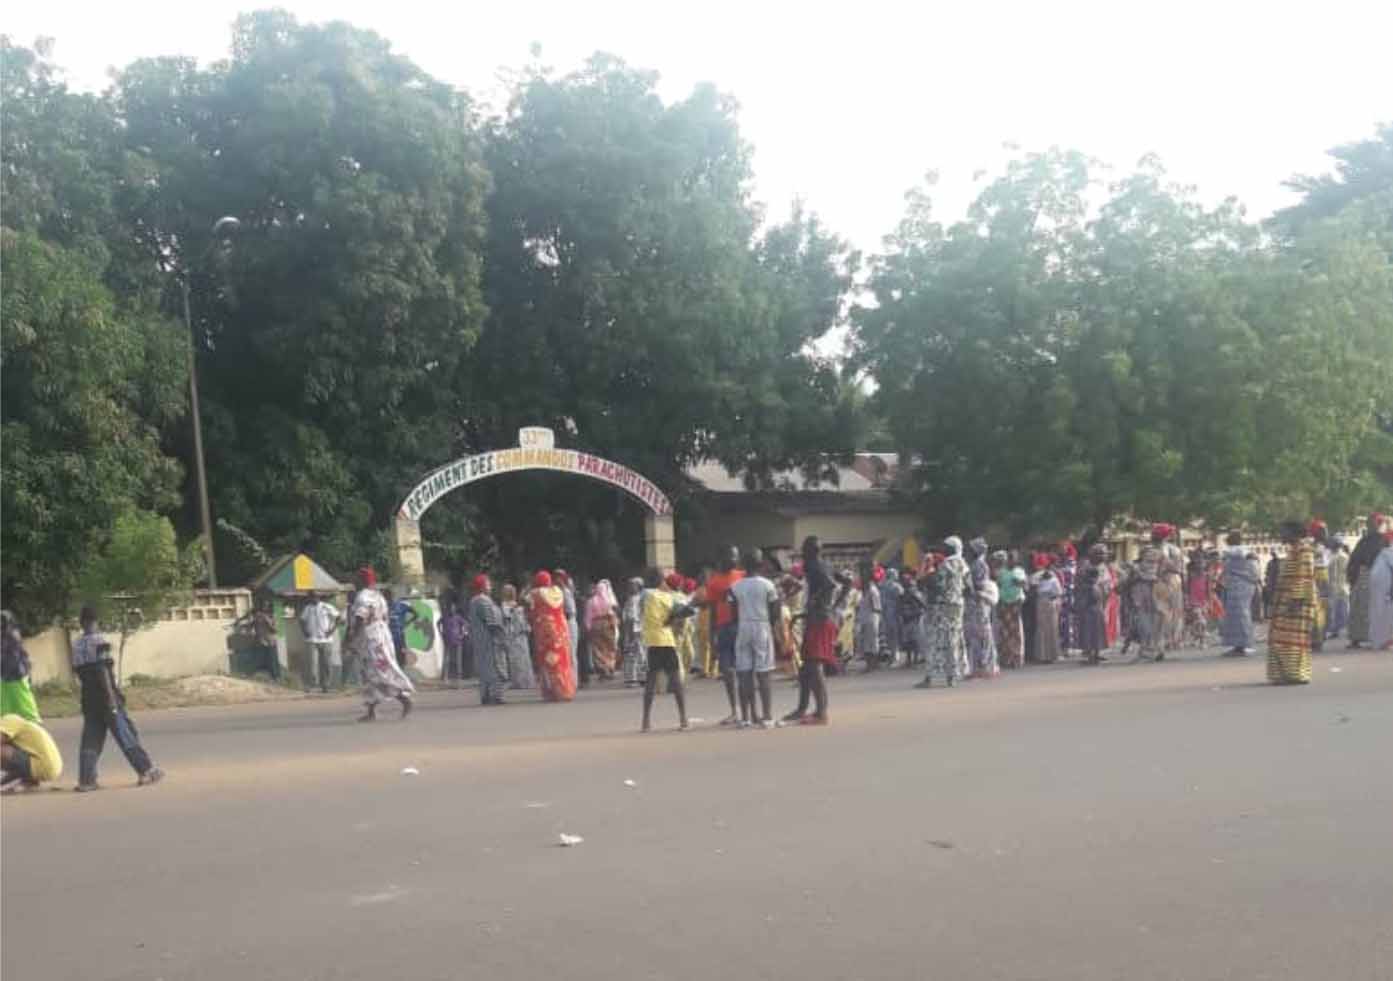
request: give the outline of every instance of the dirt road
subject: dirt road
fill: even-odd
[[[478,708],[473,694],[429,693],[409,722],[355,725],[350,703],[313,701],[150,713],[137,719],[149,750],[171,773],[166,784],[138,791],[119,752],[106,750],[102,794],[38,793],[3,802],[3,974],[6,979],[517,979],[1219,979],[1386,979],[1393,971],[1393,656],[1366,654],[1319,657],[1310,688],[1267,687],[1260,661],[1192,657],[1159,665],[1037,668],[953,690],[913,691],[904,671],[833,681],[834,724],[826,729],[717,730],[724,703],[716,685],[697,683],[694,713],[707,721],[693,732],[637,735],[637,695],[621,688],[584,692],[575,704]],[[74,782],[77,722],[54,725]],[[670,699],[658,706],[659,726],[674,722]],[[557,847],[561,832],[586,839],[574,848]],[[787,711],[792,692],[780,683],[777,706]]]

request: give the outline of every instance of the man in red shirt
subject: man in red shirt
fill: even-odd
[[[734,545],[723,548],[721,553],[720,570],[708,579],[706,587],[707,614],[710,618],[710,636],[714,638],[721,676],[729,704],[729,715],[720,725],[736,725],[740,720],[737,708],[735,650],[736,628],[733,609],[729,597],[730,588],[745,577],[739,566],[739,549]]]

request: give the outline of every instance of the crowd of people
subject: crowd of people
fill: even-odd
[[[947,686],[1078,655],[1081,665],[1099,665],[1116,646],[1134,662],[1157,662],[1184,646],[1207,646],[1216,630],[1226,656],[1245,657],[1255,649],[1255,624],[1268,620],[1267,678],[1278,685],[1310,682],[1313,654],[1345,632],[1351,649],[1393,650],[1393,527],[1376,513],[1351,551],[1319,521],[1282,525],[1283,554],[1273,554],[1265,567],[1237,532],[1226,535],[1224,548],[1181,550],[1174,526],[1157,523],[1135,561],[1116,561],[1103,542],[1064,542],[1023,553],[949,535],[913,569],[894,570],[864,561],[855,569],[831,569],[816,537],[809,537],[787,571],[759,550],[728,547],[695,579],[653,568],[625,583],[621,598],[606,579],[582,589],[564,570],[531,574],[524,589],[475,575],[466,598],[452,592],[442,597],[440,622],[448,679],[476,675],[482,705],[503,705],[510,690],[537,690],[546,701],[569,702],[593,679],[619,678],[642,689],[641,729],[649,732],[659,691],[673,695],[680,728],[688,728],[686,681],[693,676],[719,678],[728,703],[727,726],[825,725],[830,717],[827,678],[861,663],[868,672],[895,666],[924,671],[916,687]],[[321,597],[309,597],[299,611],[315,680],[327,690],[334,667],[332,635],[345,622],[343,673],[363,685],[365,722],[375,721],[380,704],[395,701],[407,717],[416,689],[406,667],[406,632],[420,615],[412,604],[379,589],[373,569],[364,567],[344,615]],[[71,660],[81,687],[80,791],[98,789],[97,764],[109,732],[144,786],[164,777],[142,745],[113,674],[111,651],[91,608],[83,608]],[[0,752],[6,791],[57,779],[63,759],[43,725],[29,682],[29,660],[13,617],[5,612],[0,633]],[[775,718],[772,679],[781,672],[798,682],[798,702],[791,712]],[[274,642],[274,622],[260,607],[246,621],[263,646]]]
[[[626,582],[620,598],[605,579],[581,590],[565,572],[539,573],[523,593],[505,585],[496,603],[489,578],[478,576],[463,611],[447,600],[442,629],[452,665],[473,661],[484,704],[501,704],[507,688],[539,688],[547,699],[568,700],[592,678],[622,677],[628,686],[644,686],[644,729],[660,684],[675,696],[680,725],[686,725],[685,678],[718,677],[730,708],[724,725],[822,724],[828,719],[826,677],[860,664],[869,672],[892,666],[923,670],[920,689],[994,677],[1003,671],[1075,657],[1085,666],[1103,663],[1116,648],[1133,662],[1160,662],[1179,648],[1208,646],[1217,635],[1227,657],[1253,654],[1256,624],[1270,620],[1268,674],[1273,683],[1309,682],[1311,654],[1347,630],[1351,646],[1393,647],[1393,533],[1376,514],[1352,554],[1320,521],[1283,526],[1284,555],[1263,562],[1237,531],[1226,536],[1223,547],[1181,549],[1176,527],[1158,522],[1134,561],[1117,561],[1102,542],[1063,542],[1023,553],[949,535],[913,569],[898,570],[864,562],[854,569],[830,569],[815,538],[805,541],[801,558],[786,569],[758,551],[728,547],[696,578],[655,570]],[[799,705],[779,720],[772,715],[770,677],[780,670],[799,681]]]

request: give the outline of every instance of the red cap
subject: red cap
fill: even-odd
[[[1040,570],[1050,567],[1051,562],[1051,557],[1044,553],[1034,553],[1032,560],[1032,564],[1035,569]]]
[[[1063,554],[1068,558],[1076,561],[1078,552],[1072,543],[1064,543],[1063,550]]]
[[[357,575],[358,579],[367,587],[371,587],[377,585],[377,578],[374,569],[370,566],[364,566],[359,568]]]
[[[872,576],[873,582],[880,583],[885,579],[885,569],[881,566],[877,565],[873,569]]]
[[[552,577],[547,571],[543,570],[536,573],[533,583],[534,586],[540,588],[550,587],[552,584]]]
[[[1152,527],[1152,532],[1153,536],[1163,539],[1167,539],[1171,537],[1175,530],[1173,526],[1167,523],[1155,523]]]
[[[481,594],[489,591],[490,583],[489,577],[482,573],[475,576],[472,582],[472,589],[475,594]]]
[[[697,588],[697,582],[693,579],[689,578],[684,581],[683,587],[683,591],[689,593],[694,593]]]
[[[668,588],[674,590],[681,590],[684,583],[683,577],[679,574],[675,572],[670,572],[665,578],[665,583]]]

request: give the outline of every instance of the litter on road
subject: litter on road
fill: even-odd
[[[562,833],[559,836],[559,843],[561,847],[572,847],[583,843],[584,837]]]

